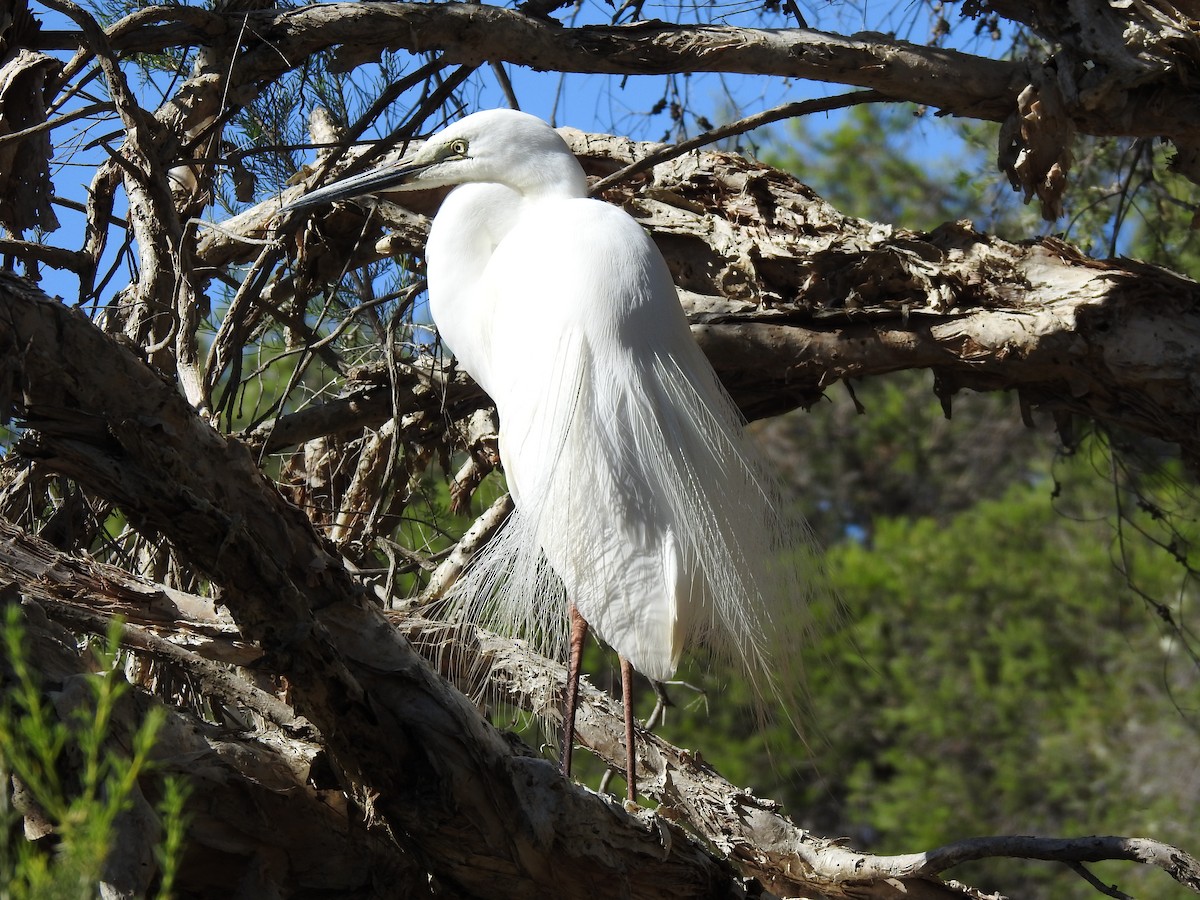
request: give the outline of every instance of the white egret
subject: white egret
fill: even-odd
[[[455,589],[470,619],[526,637],[548,655],[568,655],[562,767],[569,776],[581,655],[589,624],[620,657],[626,724],[628,797],[635,798],[631,668],[659,682],[673,676],[685,646],[702,640],[741,663],[758,692],[787,693],[786,673],[810,590],[796,575],[812,557],[806,529],[783,516],[772,479],[742,430],[743,421],[692,336],[664,258],[641,226],[620,208],[587,197],[585,173],[558,132],[534,116],[508,109],[477,112],[440,131],[405,161],[322,187],[291,206],[295,208],[392,191],[455,185],[434,219],[426,248],[429,306],[442,339],[497,405],[500,453],[516,511]]]

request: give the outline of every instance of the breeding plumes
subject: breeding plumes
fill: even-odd
[[[620,656],[626,721],[628,796],[636,796],[630,668],[660,682],[673,676],[685,647],[702,642],[738,662],[759,695],[790,695],[789,669],[817,575],[807,528],[784,514],[774,480],[743,432],[742,419],[691,334],[667,266],[653,241],[630,214],[588,196],[585,173],[558,133],[534,116],[510,110],[476,112],[431,137],[411,158],[310,193],[292,208],[397,190],[455,185],[432,222],[426,253],[430,312],[445,343],[496,404],[500,422],[499,449],[516,510],[454,589],[454,601],[467,618],[498,631],[524,637],[549,656],[568,659],[562,766],[569,775],[580,657],[589,625]]]

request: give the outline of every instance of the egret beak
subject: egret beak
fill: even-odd
[[[431,166],[434,162],[412,162],[403,160],[397,163],[346,178],[320,188],[301,197],[284,207],[280,212],[290,212],[402,188],[413,177]]]

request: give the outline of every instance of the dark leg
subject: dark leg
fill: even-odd
[[[634,742],[634,721],[632,703],[632,692],[633,670],[631,663],[623,657],[619,656],[621,673],[623,705],[625,720],[627,799],[631,802],[636,802],[636,754]]]
[[[571,761],[574,741],[575,719],[582,654],[589,627],[575,606],[571,603],[570,613],[569,663],[563,713],[563,739],[561,757],[561,766],[563,775],[569,778],[571,771]]]

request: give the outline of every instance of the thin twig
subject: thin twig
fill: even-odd
[[[668,145],[601,179],[591,187],[590,192],[593,196],[614,185],[634,175],[695,149],[735,135],[741,134],[780,120],[829,111],[866,103],[891,101],[895,99],[874,89],[855,91],[830,97],[787,103],[707,131],[695,137],[676,144]]]
[[[1121,900],[1135,900],[1135,898],[1121,891],[1114,886],[1106,885],[1093,875],[1085,866],[1077,862],[1071,862],[1066,864],[1068,868],[1072,870],[1102,894]]]
[[[48,118],[41,122],[18,131],[0,135],[0,145],[8,142],[21,140],[41,132],[53,129],[79,119],[102,113],[115,111],[115,104],[104,102],[98,102],[72,111],[52,119]]]

